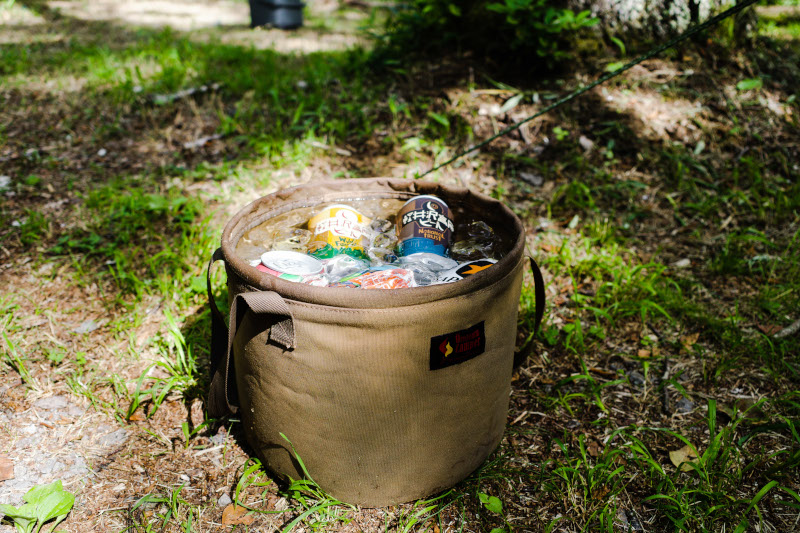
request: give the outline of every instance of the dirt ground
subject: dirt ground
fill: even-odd
[[[4,366],[0,376],[0,503],[19,505],[30,487],[59,480],[77,496],[75,507],[59,528],[66,531],[280,531],[303,512],[304,506],[288,497],[285,484],[243,476],[253,457],[236,422],[204,423],[203,391],[190,388],[129,412],[140,376],[170,377],[157,363],[169,348],[168,321],[171,306],[180,300],[183,335],[205,371],[210,324],[203,289],[179,297],[154,290],[137,299],[119,290],[119,279],[95,275],[115,262],[85,264],[69,254],[53,255],[60,236],[90,224],[85,198],[114,176],[154,173],[160,194],[174,189],[205,202],[211,216],[203,222],[215,245],[226,220],[247,202],[285,187],[335,176],[409,176],[430,166],[446,152],[415,152],[408,135],[392,146],[381,141],[403,129],[401,112],[372,138],[356,146],[315,143],[313,156],[275,169],[268,157],[248,162],[251,174],[268,173],[268,182],[239,177],[183,180],[177,172],[233,162],[244,145],[237,130],[221,135],[223,117],[234,115],[237,104],[212,87],[164,108],[153,105],[140,113],[106,99],[91,119],[75,120],[85,80],[78,70],[56,78],[16,72],[0,88],[0,199],[5,227],[0,232],[0,328]],[[626,73],[625,82],[601,87],[584,96],[567,115],[549,114],[434,176],[437,180],[500,197],[527,221],[528,247],[556,257],[568,248],[576,265],[590,253],[579,244],[580,197],[564,192],[574,176],[608,167],[616,182],[640,182],[641,190],[608,202],[626,215],[639,240],[619,253],[625,262],[646,264],[655,256],[679,280],[721,246],[727,231],[748,226],[748,219],[716,211],[686,222],[677,218],[657,169],[671,162],[642,156],[644,145],[666,152],[680,144],[699,154],[715,151],[709,166],[726,167],[746,154],[787,153],[784,163],[772,159],[774,173],[798,176],[797,110],[777,80],[746,102],[735,81],[757,75],[735,58],[688,50],[685,56],[650,60]],[[536,341],[534,355],[514,372],[507,435],[480,475],[436,516],[414,523],[417,503],[380,509],[339,508],[325,525],[296,527],[293,531],[490,531],[489,525],[521,531],[543,531],[571,508],[594,509],[565,495],[542,497],[537,476],[563,455],[553,442],[580,434],[585,457],[602,458],[610,432],[594,423],[605,418],[611,427],[656,425],[708,441],[704,407],[710,397],[733,407],[798,390],[796,381],[754,362],[719,370],[704,330],[642,321],[635,316],[622,321],[582,359],[560,342]],[[0,46],[34,46],[80,38],[69,33],[79,23],[91,29],[169,27],[193,40],[297,55],[345,50],[363,43],[356,15],[342,14],[341,27],[312,24],[293,32],[249,28],[246,2],[56,0],[21,4],[0,12]],[[501,111],[514,90],[447,84],[453,65],[430,65],[431,74],[410,73],[398,88],[431,97],[430,113],[444,110],[460,118],[477,141],[531,114],[537,102]],[[549,331],[557,335],[576,323],[575,301],[602,291],[601,283],[586,273],[581,277],[546,268]],[[618,511],[608,531],[668,531],[642,497],[653,489],[634,475],[628,489],[618,493]],[[706,274],[695,298],[731,317],[759,289],[745,279]],[[569,381],[579,374],[593,377],[606,404],[602,410],[590,401],[573,411],[566,397],[579,389]],[[506,519],[490,515],[474,495],[490,486],[506,496]],[[775,335],[791,318],[747,318],[746,333]],[[771,227],[766,216],[755,222],[772,241],[789,242],[798,220]],[[777,505],[767,511],[771,531],[789,531],[798,514]],[[36,220],[36,212],[49,221],[36,239],[25,240],[18,230]],[[675,443],[655,437],[648,444],[664,464]],[[616,127],[611,122],[625,125],[615,143],[601,144],[597,130]],[[569,85],[590,81],[603,65],[568,74]],[[314,21],[331,16],[340,3],[315,2]],[[244,479],[240,500],[261,512],[247,516],[230,505]],[[558,142],[554,127],[571,123],[569,151]],[[99,146],[96,132],[122,114],[124,118]],[[139,38],[133,28],[108,37],[127,45]],[[729,139],[735,121],[747,124],[749,137]],[[595,487],[584,499],[601,502],[611,487]],[[665,98],[660,84],[680,84],[681,93]],[[562,87],[545,79],[539,93],[553,95]],[[136,254],[156,253],[158,243],[141,243]],[[757,480],[739,486],[743,495],[759,490]],[[198,257],[192,275],[202,277],[206,257]],[[796,67],[783,65],[785,79],[799,79]],[[554,531],[581,531],[578,519]],[[748,253],[757,259],[765,255],[755,242]],[[718,62],[721,71],[717,79],[705,74]],[[522,153],[538,165],[505,155]],[[577,153],[592,164],[570,163]],[[702,345],[706,355],[694,357],[695,345]],[[785,450],[795,450],[783,429]],[[785,479],[786,486],[799,490],[796,479]],[[528,333],[522,325],[519,341],[523,344]]]

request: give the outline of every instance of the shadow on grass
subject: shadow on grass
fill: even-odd
[[[44,1],[21,2],[44,16],[48,25],[17,28],[34,33],[62,34],[59,40],[3,44],[0,72],[12,82],[4,92],[5,108],[18,110],[12,115],[0,110],[6,146],[0,150],[4,174],[14,175],[17,197],[2,208],[4,222],[29,209],[47,217],[31,229],[33,242],[47,252],[58,246],[113,276],[121,291],[156,290],[169,294],[187,291],[203,255],[208,254],[215,238],[196,233],[207,207],[192,201],[194,187],[219,181],[227,187],[242,165],[262,165],[267,168],[306,163],[304,139],[324,139],[326,143],[362,146],[387,129],[401,129],[412,123],[394,121],[404,113],[386,103],[396,95],[413,118],[424,121],[435,104],[428,87],[437,85],[435,76],[428,76],[428,86],[372,72],[368,54],[360,50],[293,55],[215,42],[200,42],[191,35],[168,29],[133,28],[110,22],[80,20],[51,10]],[[502,162],[503,181],[512,183],[510,195],[529,205],[534,203],[516,176],[533,167],[549,180],[564,184],[551,203],[554,216],[611,217],[625,239],[675,224],[674,214],[641,201],[644,188],[666,188],[683,194],[677,213],[685,226],[722,222],[718,212],[732,204],[742,187],[770,199],[781,192],[774,178],[798,157],[780,126],[770,144],[756,144],[767,136],[757,124],[735,143],[721,137],[722,152],[733,161],[723,169],[691,152],[692,146],[665,147],[663,140],[645,138],[642,117],[612,109],[600,95],[590,95],[552,115],[546,126],[575,124],[575,130],[591,132],[595,155],[581,154],[576,133],[538,153],[530,143],[513,146],[503,138],[485,151]],[[800,77],[797,66],[781,59],[777,43],[765,50],[749,52],[763,74],[781,86],[795,86]],[[617,178],[615,164],[635,168],[639,157],[664,161],[651,183]],[[773,171],[771,177],[753,174],[739,153],[748,142]],[[371,171],[370,153],[358,153],[348,160],[356,176]],[[207,330],[207,316],[187,317],[186,339]],[[797,208],[797,186],[786,189],[780,215],[786,217]],[[747,125],[755,113],[740,109],[730,111],[730,117]],[[435,142],[443,135],[414,125],[416,135]],[[378,150],[399,151],[404,130]],[[182,89],[207,87],[190,95],[159,99]],[[11,253],[18,256],[28,253],[23,242],[12,240]],[[72,213],[81,224],[59,226]],[[0,237],[19,233],[4,223]],[[61,193],[68,203],[48,208]],[[686,92],[700,94],[709,87],[687,87]],[[457,145],[458,134],[450,131],[447,142]],[[530,308],[524,308],[522,323],[530,323]],[[222,138],[191,144],[217,134]]]

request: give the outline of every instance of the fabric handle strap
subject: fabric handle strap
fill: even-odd
[[[529,256],[530,267],[534,278],[535,300],[535,312],[533,333],[535,334],[538,330],[542,321],[545,309],[545,287],[543,277],[541,271],[538,266],[533,257]]]
[[[292,315],[286,302],[274,291],[256,291],[238,294],[231,303],[229,319],[230,328],[226,327],[223,317],[216,304],[211,287],[211,269],[214,263],[224,258],[221,248],[215,251],[209,264],[207,275],[207,290],[212,322],[212,331],[210,355],[210,364],[211,382],[207,406],[210,417],[216,418],[235,413],[238,408],[238,393],[236,385],[234,361],[231,356],[233,344],[238,326],[248,311],[259,316],[270,316],[275,318],[269,329],[269,342],[273,342],[286,349],[295,349],[296,339]]]
[[[534,292],[535,300],[534,321],[532,334],[535,335],[538,331],[544,315],[545,307],[545,286],[543,277],[541,271],[532,256],[528,256],[529,264],[534,280]],[[533,349],[533,341],[531,340],[526,346],[514,355],[514,368],[518,367],[527,360]]]

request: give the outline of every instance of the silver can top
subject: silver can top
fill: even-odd
[[[437,196],[431,195],[419,195],[411,198],[405,202],[401,208],[410,203],[417,200],[422,199],[431,199],[436,201],[440,203],[449,209],[448,204],[442,199]]]
[[[324,266],[322,262],[311,256],[299,252],[289,251],[270,251],[262,254],[261,261],[263,265],[273,270],[278,272],[303,276],[310,276],[319,274],[324,271]]]

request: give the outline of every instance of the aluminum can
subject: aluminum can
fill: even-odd
[[[417,253],[430,253],[445,257],[449,256],[449,249],[452,235],[455,230],[454,224],[449,208],[445,202],[435,196],[427,195],[421,195],[411,199],[402,206],[397,217],[398,253],[401,257]]]
[[[345,254],[358,259],[368,259],[364,249],[364,245],[367,238],[365,234],[369,228],[370,219],[348,205],[335,204],[326,207],[308,221],[308,229],[313,233],[309,245],[309,253],[318,259],[328,259],[340,254]]]
[[[259,270],[271,274],[282,279],[295,282],[308,283],[321,277],[324,272],[324,266],[322,262],[317,259],[306,254],[290,251],[269,251],[261,255],[261,264],[255,267]]]
[[[440,284],[456,282],[486,269],[496,263],[496,260],[492,259],[481,259],[460,264],[453,269],[441,272],[437,275],[437,279],[433,284]]]
[[[413,272],[405,269],[384,266],[369,269],[347,277],[340,281],[337,286],[355,287],[363,289],[390,289],[409,288],[415,286],[414,281]]]

